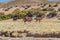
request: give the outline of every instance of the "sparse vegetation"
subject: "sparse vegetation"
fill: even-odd
[[[33,8],[27,11],[21,11],[19,9],[16,9],[12,12],[12,14],[5,15],[3,12],[0,13],[1,16],[0,16],[0,20],[6,20],[7,19],[15,18],[14,16],[16,16],[17,17],[17,19],[23,19],[25,16],[29,16],[29,17],[32,16],[33,17],[33,16],[36,16],[37,17],[37,16],[42,16],[45,15],[47,13],[47,11],[52,11],[52,14],[56,14],[53,8],[49,7],[49,8],[46,8],[41,10],[40,8],[34,9]],[[52,16],[53,16],[53,15]]]
[[[1,14],[0,12],[0,20],[12,19],[10,18],[12,18],[12,14],[4,15],[4,13]]]
[[[28,0],[28,2],[25,0],[26,2],[24,2],[24,0],[21,0],[22,2],[19,2],[19,0],[18,0],[18,2],[14,3],[15,1],[13,3],[11,3],[12,4],[12,6],[10,5],[11,7],[8,6],[10,3],[7,4],[6,7],[8,7],[9,8],[3,9],[5,12],[8,12],[8,11],[13,11],[11,14],[6,14],[4,12],[0,12],[0,20],[2,20],[0,21],[0,26],[2,26],[0,27],[0,36],[2,37],[3,36],[3,37],[15,37],[16,38],[16,37],[45,37],[46,38],[46,37],[54,37],[55,38],[56,37],[56,38],[60,38],[60,27],[59,27],[60,25],[59,24],[60,24],[60,14],[57,13],[60,11],[60,7],[56,13],[55,7],[58,7],[58,4],[52,5],[52,3],[51,4],[50,3],[46,3],[45,1],[40,3],[40,1],[35,2],[35,0],[32,1],[32,0],[31,0],[31,2]],[[14,9],[14,8],[18,8],[16,9],[14,11],[9,9]],[[56,20],[54,18],[56,18],[56,16],[59,16],[57,17],[58,20]],[[26,5],[26,4],[31,4],[31,5]],[[52,19],[47,19],[47,18],[52,18]],[[22,10],[19,9],[22,8]],[[15,4],[13,5],[13,3]],[[11,19],[13,19],[13,21]],[[18,18],[19,20],[17,20]],[[5,19],[6,21],[4,21]],[[23,4],[20,4],[23,3]],[[4,6],[5,7],[4,5],[2,7]],[[25,3],[27,3],[25,4]],[[8,20],[8,19],[10,19]],[[33,1],[34,1],[34,2]],[[58,15],[57,14],[58,14]],[[43,18],[44,18],[44,19]],[[42,19],[43,19],[43,20]],[[3,21],[2,21],[3,20]],[[26,22],[27,21],[27,22]],[[3,31],[2,31],[3,30]]]

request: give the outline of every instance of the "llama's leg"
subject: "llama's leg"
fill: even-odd
[[[25,24],[27,20],[23,19],[24,24]]]
[[[36,23],[38,21],[36,18]]]
[[[39,22],[41,21],[40,19]]]
[[[24,21],[24,24],[26,24],[26,21]]]

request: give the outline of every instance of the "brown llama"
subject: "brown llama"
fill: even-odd
[[[37,23],[38,20],[39,22],[43,19],[45,15],[41,16],[37,16],[35,19]]]
[[[23,18],[23,21],[26,22],[31,22],[32,21],[32,17],[29,17],[27,16]]]

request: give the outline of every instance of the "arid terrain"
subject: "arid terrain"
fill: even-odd
[[[56,32],[58,34],[59,31],[60,33],[60,21],[56,19],[44,19],[39,23],[40,22],[35,22],[34,20],[30,23],[31,22],[27,22],[26,24],[21,20],[13,21],[12,19],[8,19],[10,20],[0,21],[0,32],[1,30],[4,31],[22,31],[23,32],[25,30],[29,31],[29,32],[34,34],[37,33],[41,34],[45,33]],[[40,38],[28,37],[27,38],[24,36],[21,38],[13,38],[5,37],[1,37],[0,36],[1,40],[10,40],[8,39],[13,40],[58,40],[56,39],[60,40],[59,38]]]
[[[39,32],[37,33],[41,32],[40,33],[47,31],[45,32],[49,33],[47,32],[58,31],[56,32],[60,31],[60,27],[59,23],[60,25],[60,20],[54,19],[45,19],[41,20],[41,22],[40,23],[33,20],[32,22],[28,22],[24,23],[23,20],[21,20],[13,21],[12,19],[8,19],[10,20],[0,21],[0,27],[1,25],[0,30],[7,31],[14,31],[12,30],[17,31],[22,30],[20,31],[26,30],[34,33]]]
[[[1,7],[0,5],[0,38],[2,38],[1,40],[4,40],[6,39],[2,39],[6,37],[7,39],[5,40],[7,40],[10,38],[12,40],[14,40],[15,37],[17,39],[18,38],[18,40],[20,40],[19,38],[21,38],[21,40],[26,40],[30,39],[29,40],[33,39],[31,40],[45,40],[44,38],[46,38],[46,40],[55,40],[60,40],[60,39],[54,39],[56,38],[60,38],[60,3],[56,1],[57,2],[49,2],[45,0],[24,0],[26,1],[22,0],[15,0],[15,1],[4,3],[0,3]],[[23,39],[24,38],[26,39]],[[48,38],[50,39],[47,39]]]

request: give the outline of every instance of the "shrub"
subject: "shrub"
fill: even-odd
[[[28,11],[32,13],[36,12],[40,12],[42,10],[39,8],[35,9],[33,8]]]
[[[0,16],[3,16],[4,14],[4,12],[0,12]]]
[[[47,11],[47,8],[43,8],[45,9],[42,9],[42,11]]]
[[[14,16],[15,15],[20,19],[24,17],[26,15],[25,11],[21,11],[18,9],[16,9],[13,13],[12,15]]]
[[[2,20],[4,15],[4,12],[0,12],[0,20]]]
[[[50,3],[48,7],[52,7],[52,5]]]
[[[12,14],[5,15],[7,18],[8,19],[12,18]]]
[[[58,8],[58,11],[60,11],[60,8]]]
[[[46,14],[40,12],[41,13],[39,13],[35,16],[39,17],[41,17]]]
[[[54,4],[56,5],[53,5],[53,7],[58,7],[58,4]]]
[[[12,18],[12,14],[5,15],[3,12],[0,12],[0,20],[4,20]]]
[[[19,9],[16,9],[11,13],[16,14],[17,14],[21,12]]]
[[[41,10],[40,8],[35,9],[33,8],[28,11],[29,12],[34,15],[38,14]]]
[[[53,7],[49,7],[48,6],[47,11],[54,11],[54,8]]]
[[[47,13],[47,18],[52,18],[56,16],[57,14],[54,10],[52,13],[51,11],[48,15]]]
[[[24,13],[20,13],[18,16],[19,19],[23,18],[26,14]]]
[[[17,16],[18,19],[20,19],[26,16],[27,15],[30,17],[34,16],[33,15],[37,16],[38,15],[42,15],[47,11],[41,11],[40,8],[36,8],[38,9],[31,9],[27,11],[26,10],[22,11],[21,11],[18,9],[14,10],[12,13],[12,14],[5,15],[3,12],[0,12],[0,20],[5,20],[13,18],[15,16]]]

